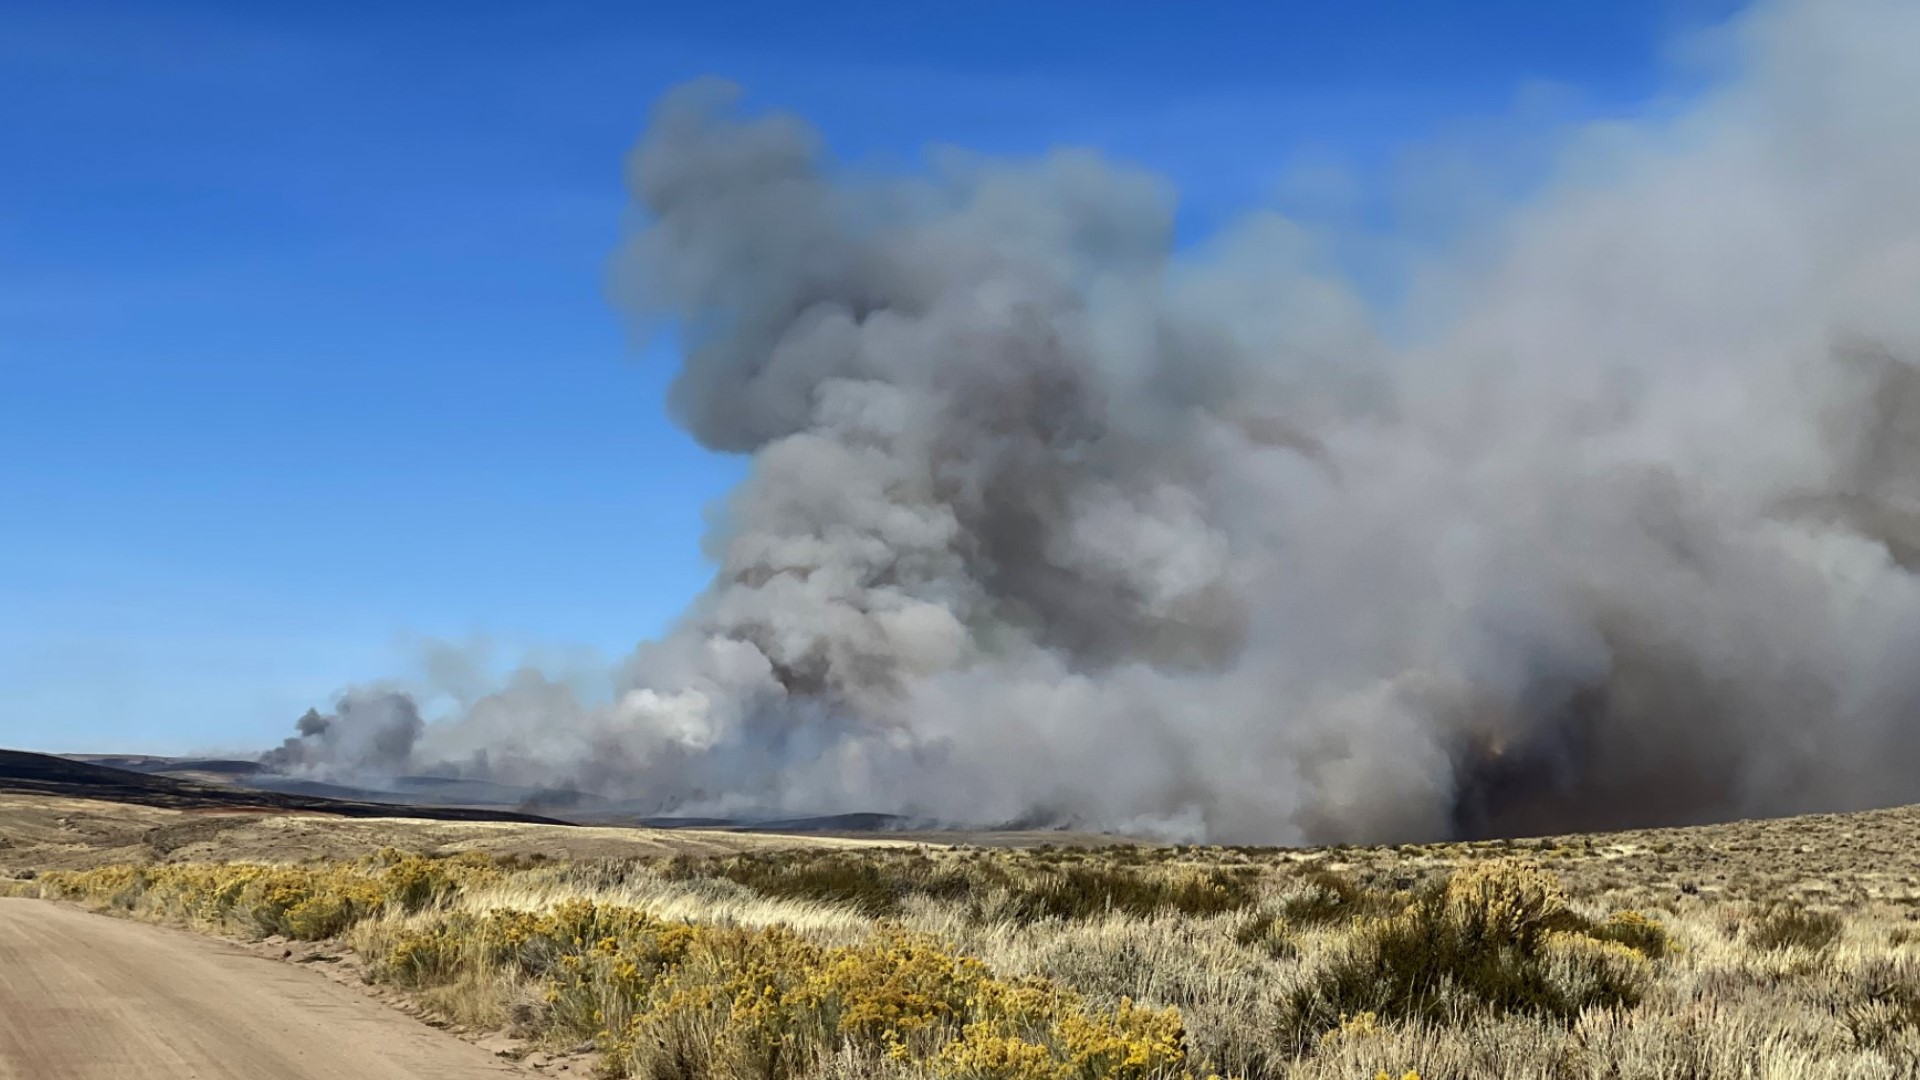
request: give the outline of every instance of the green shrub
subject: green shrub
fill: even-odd
[[[1843,924],[1838,914],[1810,910],[1791,902],[1777,902],[1761,913],[1748,929],[1749,943],[1758,948],[1772,950],[1798,948],[1813,952],[1823,951],[1837,941]]]
[[[1010,897],[1004,909],[994,913],[1025,923],[1048,919],[1081,920],[1119,913],[1139,917],[1168,913],[1196,916],[1223,914],[1250,906],[1256,899],[1251,885],[1244,877],[1218,869],[1203,870],[1179,868],[1150,873],[1120,867],[1075,865],[1046,869],[1010,885]]]
[[[1364,918],[1316,976],[1286,992],[1282,1001],[1282,1039],[1302,1051],[1346,1018],[1369,1012],[1384,1020],[1452,1024],[1480,1015],[1518,1013],[1571,1022],[1586,1008],[1630,1008],[1639,1001],[1648,973],[1645,958],[1626,946],[1581,932],[1585,922],[1567,910],[1559,886],[1550,874],[1527,865],[1503,861],[1481,864],[1457,873],[1443,886],[1426,889],[1399,915]]]
[[[1002,854],[989,857],[934,858],[922,853],[778,853],[741,855],[722,859],[675,858],[662,865],[663,872],[676,879],[724,878],[767,896],[843,905],[877,918],[898,916],[909,899],[919,897],[942,901],[970,901],[969,912],[977,920],[1005,919],[1025,924],[1046,919],[1079,920],[1114,914],[1145,916],[1162,913],[1206,916],[1240,910],[1254,904],[1256,868],[1126,865],[1074,851],[1053,851],[1037,854]]]
[[[1299,873],[1286,885],[1278,910],[1289,924],[1299,926],[1322,926],[1355,921],[1367,917],[1389,914],[1405,906],[1407,895],[1366,887],[1340,874],[1322,867],[1313,867]]]
[[[845,905],[875,918],[899,915],[904,900],[917,895],[946,899],[964,898],[975,885],[981,871],[936,861],[922,854],[781,853],[739,855],[723,859],[676,857],[661,867],[669,877],[688,881],[719,876],[770,897]]]
[[[1269,912],[1259,912],[1239,924],[1234,931],[1234,941],[1243,947],[1257,949],[1276,959],[1289,959],[1299,956],[1299,947],[1292,935],[1286,920]]]
[[[1920,1031],[1920,973],[1910,964],[1881,957],[1866,964],[1850,975],[1850,1000],[1839,1010],[1841,1021],[1855,1045],[1865,1049],[1885,1052],[1893,1049],[1912,1033]]]

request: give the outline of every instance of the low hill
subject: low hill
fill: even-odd
[[[142,773],[160,773],[173,774],[196,773],[226,776],[248,776],[267,770],[259,761],[237,759],[176,757],[144,755],[61,754],[57,756],[71,760]]]
[[[174,809],[232,809],[310,813],[362,818],[410,817],[430,820],[513,822],[556,825],[568,824],[557,819],[505,809],[438,805],[417,805],[336,798],[208,783],[161,774],[117,768],[72,758],[0,749],[0,793],[46,795],[129,803]]]
[[[482,779],[428,775],[406,775],[368,779],[365,786],[284,774],[257,761],[148,755],[62,754],[61,759],[119,769],[152,777],[167,777],[223,788],[327,801],[413,808],[457,808],[499,810],[582,825],[660,829],[728,830],[768,834],[827,835],[970,833],[983,835],[1040,833],[1061,834],[1067,830],[1006,825],[994,826],[961,826],[882,813],[858,812],[801,816],[712,817],[663,813],[656,802],[611,799],[577,790],[504,784]]]

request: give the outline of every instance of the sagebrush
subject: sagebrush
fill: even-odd
[[[1612,891],[1572,892],[1542,864],[1490,848],[1463,860],[1414,851],[1359,860],[1352,851],[1305,853],[1125,847],[1106,850],[789,852],[707,859],[502,861],[475,854],[432,859],[396,851],[304,865],[167,864],[46,873],[30,886],[43,894],[237,935],[342,940],[360,955],[368,973],[461,1025],[509,1028],[530,1046],[592,1043],[607,1073],[664,1080],[907,1077],[989,1080],[1176,1080],[1217,1075],[1249,1078],[1716,1077],[1870,1077],[1920,1075],[1920,964],[1907,905],[1822,906],[1787,894],[1763,902],[1686,896],[1658,906],[1626,907]]]

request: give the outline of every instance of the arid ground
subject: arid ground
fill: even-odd
[[[459,1051],[481,1042],[477,1071],[416,1071],[405,1075],[485,1076],[489,1070],[682,1078],[907,1077],[1030,1080],[1256,1077],[1469,1080],[1498,1077],[1792,1078],[1920,1076],[1920,808],[1510,842],[1323,849],[1170,848],[1075,837],[988,846],[917,837],[844,838],[174,809],[40,795],[0,795],[0,889],[28,899],[1,903],[0,1076],[123,1075],[21,1064],[64,1025],[87,1024],[101,1062],[168,1015],[137,1004],[169,970],[239,1013],[345,1008],[300,997],[343,994]],[[260,1054],[261,1027],[215,1020],[217,1012],[178,1020],[232,1036],[251,1077],[307,1076]],[[176,1071],[149,1053],[146,1076],[204,1075],[183,1050]],[[82,908],[201,932],[205,950],[174,930],[111,922]],[[277,987],[222,972],[239,956]]]
[[[207,1080],[326,1080],[349,1076],[366,1080],[452,1080],[525,1074],[486,1050],[447,1036],[348,987],[207,936],[91,915],[69,906],[0,897],[0,1079],[191,1077]]]

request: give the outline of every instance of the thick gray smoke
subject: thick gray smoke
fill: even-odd
[[[1737,58],[1716,90],[1666,121],[1599,126],[1574,138],[1563,175],[1457,258],[1430,261],[1407,311],[1373,312],[1283,219],[1257,215],[1194,258],[1173,254],[1171,192],[1155,180],[1070,151],[1028,165],[956,159],[906,181],[844,176],[805,124],[785,116],[739,118],[724,86],[694,85],[665,99],[628,167],[645,222],[626,251],[615,291],[637,317],[674,319],[686,344],[672,414],[708,447],[751,455],[753,466],[710,544],[719,575],[673,633],[637,649],[602,706],[531,673],[421,732],[413,763],[479,763],[500,780],[579,786],[697,812],[887,810],[974,822],[1033,818],[1220,841],[1397,839],[1690,820],[1920,799],[1920,579],[1920,220],[1920,8],[1907,0],[1811,0],[1764,5],[1730,30]]]
[[[311,709],[296,722],[296,735],[260,757],[263,763],[286,772],[332,778],[403,775],[412,764],[415,745],[425,725],[412,697],[399,691],[355,691],[342,697],[330,715]]]

